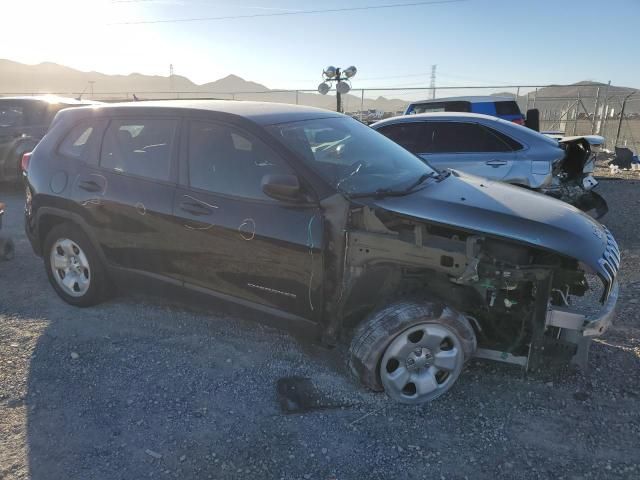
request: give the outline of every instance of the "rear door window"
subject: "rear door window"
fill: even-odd
[[[121,173],[135,175],[155,180],[168,181],[171,177],[171,169],[173,149],[178,123],[177,119],[120,119],[112,120],[105,133],[100,158],[100,166]]]
[[[438,153],[472,153],[495,152],[507,152],[512,150],[510,146],[481,125],[475,123],[453,122],[433,122],[433,152]]]

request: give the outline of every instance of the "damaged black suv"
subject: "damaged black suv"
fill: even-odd
[[[458,378],[465,361],[474,356],[538,368],[554,356],[585,364],[591,337],[601,334],[612,321],[618,290],[616,279],[621,257],[614,238],[606,228],[573,207],[549,197],[454,171],[438,173],[422,160],[380,134],[350,118],[324,110],[276,104],[214,101],[168,101],[113,105],[61,111],[33,154],[26,172],[26,230],[35,252],[43,257],[45,269],[55,291],[68,303],[88,307],[106,298],[111,280],[121,273],[147,276],[243,304],[313,327],[326,345],[350,341],[349,362],[351,370],[368,388],[385,391],[394,401],[419,404],[444,394]],[[572,304],[572,298],[581,297],[588,312],[593,291],[601,304],[591,316]]]

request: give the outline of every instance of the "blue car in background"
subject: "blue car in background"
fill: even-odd
[[[525,118],[513,97],[481,96],[460,96],[419,101],[409,104],[404,115],[437,112],[458,112],[477,113],[497,117],[521,125],[525,125]]]

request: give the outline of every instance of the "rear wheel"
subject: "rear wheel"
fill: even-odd
[[[53,228],[46,237],[44,244],[44,263],[50,283],[61,298],[68,303],[77,306],[90,306],[101,302],[107,295],[108,282],[104,267],[88,237],[75,225],[66,223]]]
[[[374,390],[384,390],[392,399],[401,403],[412,404],[424,403],[439,397],[451,388],[460,374],[465,363],[474,353],[476,346],[475,332],[464,316],[447,307],[432,303],[405,301],[395,303],[375,312],[357,328],[351,345],[349,362],[352,371],[362,383]]]

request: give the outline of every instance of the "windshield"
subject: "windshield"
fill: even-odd
[[[408,189],[421,178],[438,174],[428,164],[389,139],[354,119],[347,117],[332,117],[274,125],[266,128],[290,149],[299,154],[302,160],[334,187],[348,195],[376,192]]]

